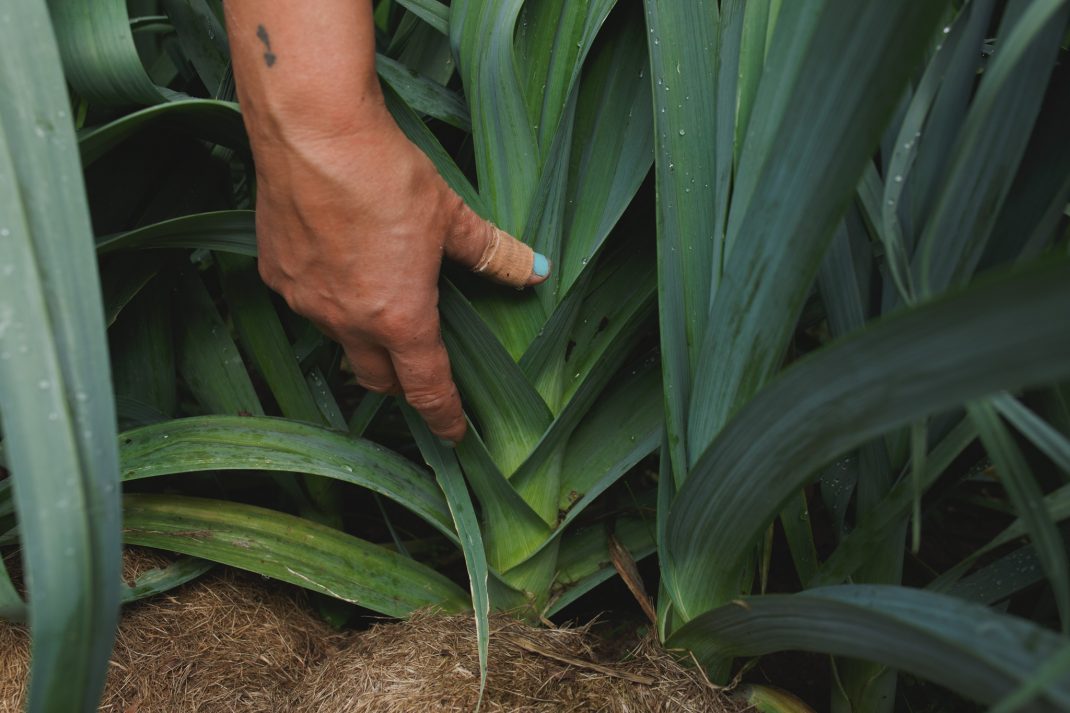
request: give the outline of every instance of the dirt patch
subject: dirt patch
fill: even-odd
[[[422,611],[406,622],[381,623],[366,631],[338,634],[310,614],[302,593],[242,572],[221,568],[186,587],[125,607],[101,710],[110,713],[211,713],[264,711],[302,713],[449,713],[475,710],[480,685],[473,624],[468,616],[443,617]],[[683,667],[651,641],[643,642],[620,661],[605,660],[588,628],[536,629],[502,615],[492,618],[489,675],[482,711],[649,713],[665,711],[734,713],[745,709],[712,688],[696,670]],[[0,622],[0,711],[22,711],[28,666],[28,637],[23,627]],[[141,552],[128,556],[124,573],[128,580],[167,560]]]

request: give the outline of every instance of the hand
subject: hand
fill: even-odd
[[[476,215],[446,184],[428,158],[406,138],[384,109],[381,116],[358,127],[325,135],[298,131],[271,145],[255,145],[258,190],[256,222],[260,273],[265,283],[281,294],[294,311],[305,316],[343,346],[360,385],[377,393],[402,393],[438,437],[458,442],[465,434],[466,424],[440,331],[437,282],[443,255],[500,281],[519,287],[541,283],[549,273],[547,260]]]

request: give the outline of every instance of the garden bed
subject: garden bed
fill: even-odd
[[[424,611],[403,622],[383,621],[364,630],[336,632],[314,615],[304,591],[241,571],[219,567],[195,582],[125,607],[100,711],[111,713],[183,713],[222,711],[279,711],[332,713],[438,711],[474,711],[479,697],[479,673],[473,620],[468,616],[442,616]],[[492,617],[489,670],[482,711],[595,711],[643,713],[656,711],[737,712],[746,708],[708,683],[696,669],[683,666],[649,639],[636,642],[624,656],[614,656],[590,627],[535,628],[503,615]],[[28,635],[23,627],[0,623],[0,711],[22,711],[28,667]],[[162,563],[160,556],[140,552],[126,558],[127,581]]]

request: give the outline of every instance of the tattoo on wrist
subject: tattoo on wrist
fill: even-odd
[[[271,50],[271,46],[269,36],[264,26],[262,24],[257,27],[257,36],[265,46],[265,52],[263,56],[266,66],[270,68],[275,64],[277,57]]]

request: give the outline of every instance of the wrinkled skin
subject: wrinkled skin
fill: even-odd
[[[440,333],[437,282],[443,256],[470,267],[476,266],[496,228],[473,213],[442,179],[428,158],[404,136],[387,111],[375,75],[369,0],[324,0],[314,7],[277,0],[227,0],[226,12],[238,89],[256,163],[258,195],[256,223],[260,273],[266,284],[281,294],[294,311],[305,316],[343,346],[359,383],[375,393],[402,393],[439,437],[457,442],[465,435],[465,420]],[[546,279],[532,275],[529,285]]]

